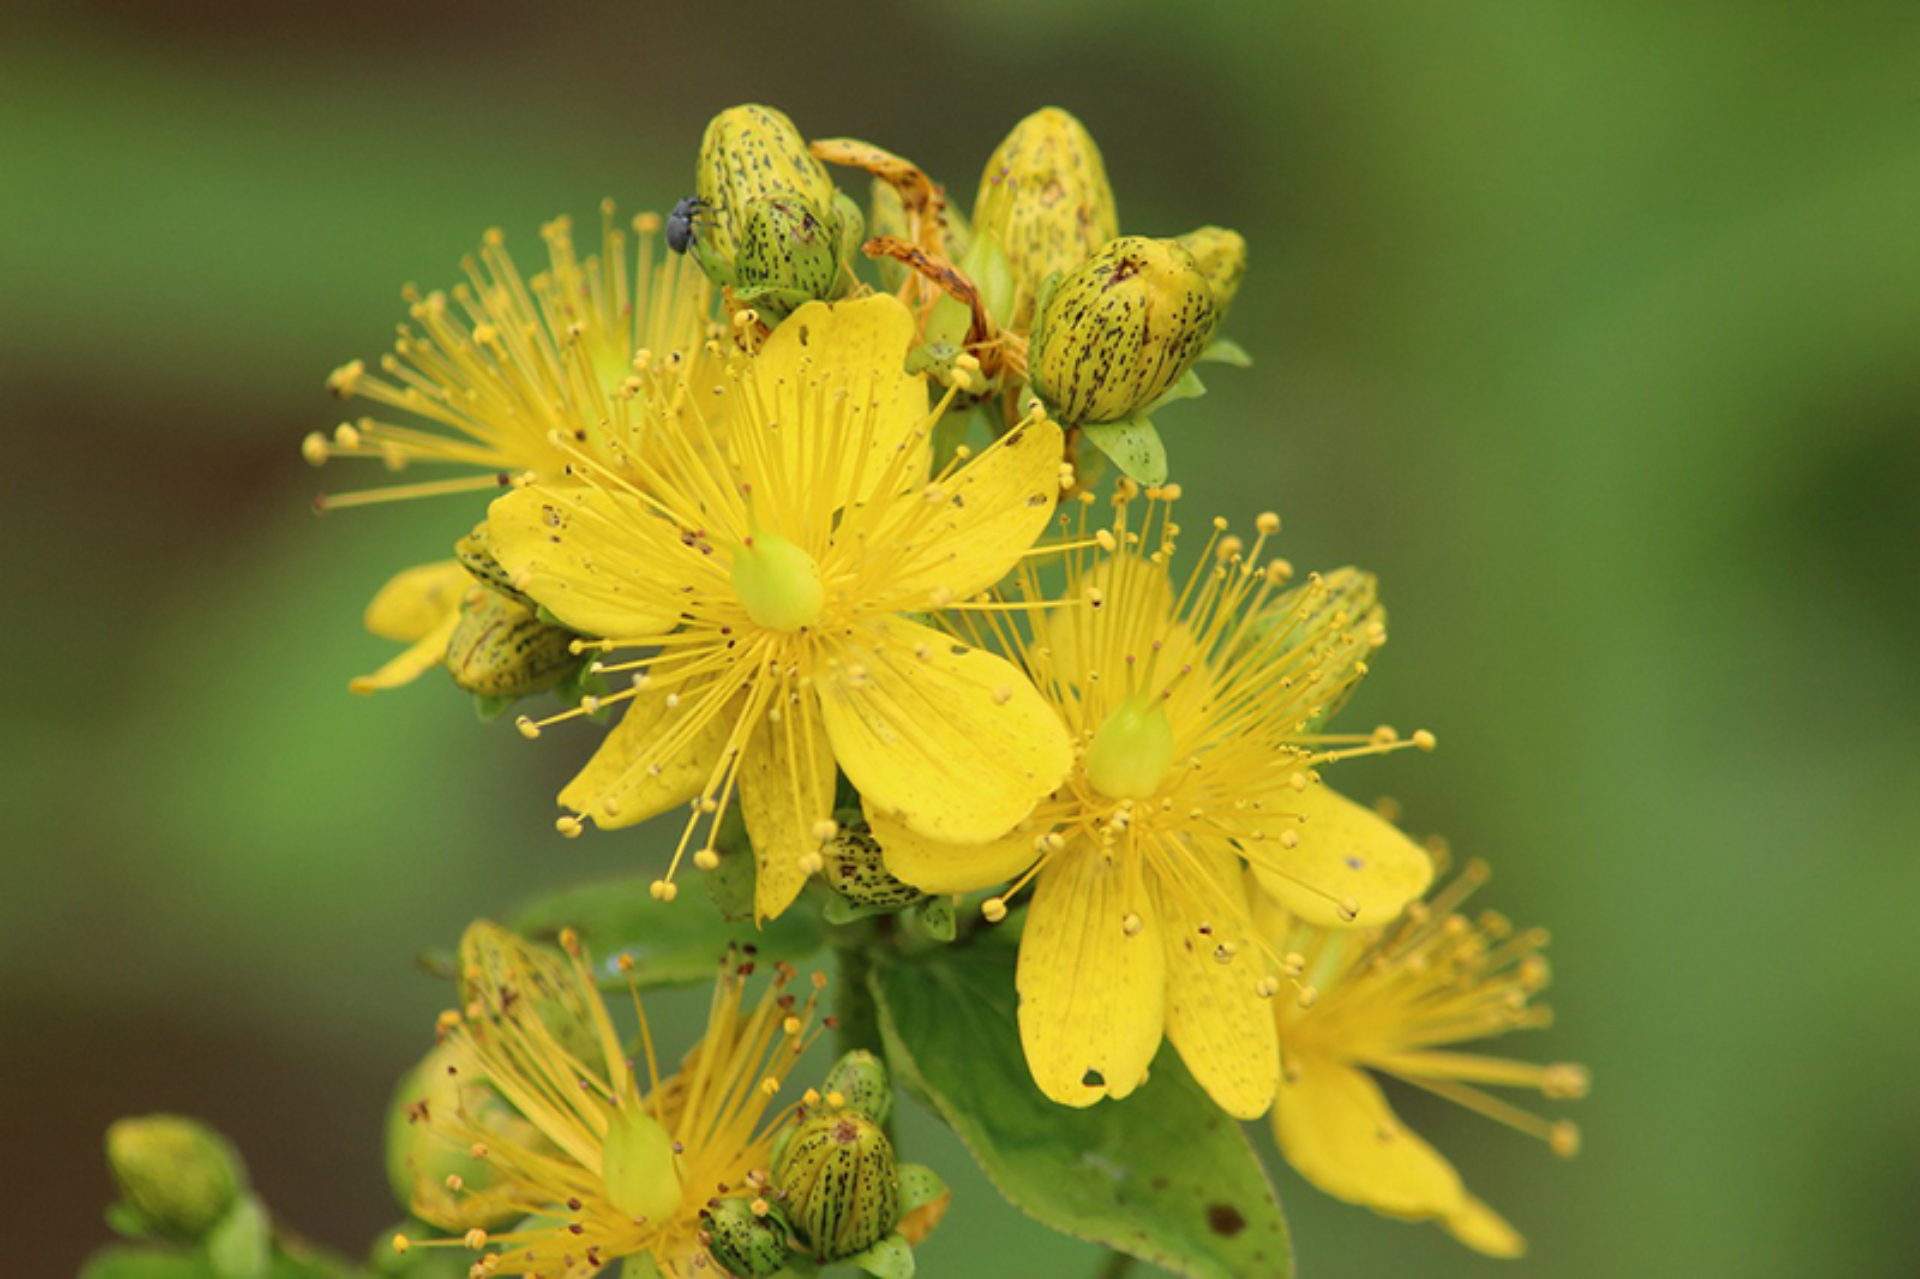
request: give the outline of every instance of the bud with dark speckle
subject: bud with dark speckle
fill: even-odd
[[[1053,408],[1059,420],[1066,425],[1105,423],[1126,418],[1150,405],[1190,368],[1214,333],[1219,314],[1210,283],[1187,250],[1171,240],[1125,237],[1112,241],[1042,294],[1028,349],[1032,388]]]
[[[696,178],[697,193],[709,210],[696,242],[724,263],[733,264],[748,207],[759,199],[776,196],[797,199],[823,220],[833,208],[836,189],[822,162],[811,153],[802,134],[783,112],[763,105],[745,104],[723,110],[708,123],[699,154]]]
[[[839,1097],[838,1107],[857,1112],[884,1126],[890,1116],[893,1096],[886,1067],[876,1055],[867,1050],[853,1050],[843,1055],[830,1070],[821,1086],[821,1091],[830,1097]]]
[[[796,1258],[789,1241],[792,1232],[777,1204],[734,1197],[716,1201],[701,1211],[701,1225],[711,1257],[726,1271],[743,1279],[761,1279],[779,1272]]]
[[[181,1116],[158,1114],[117,1120],[106,1131],[106,1150],[110,1170],[126,1201],[137,1212],[143,1224],[161,1236],[191,1241],[200,1239],[225,1216],[245,1190],[245,1171],[238,1155],[224,1138],[199,1121]]]
[[[553,687],[580,664],[582,658],[571,650],[574,633],[541,620],[527,605],[484,587],[462,602],[459,618],[447,644],[446,665],[457,686],[482,697],[513,698],[533,694]]]
[[[794,196],[769,196],[752,200],[736,223],[738,234],[733,286],[739,296],[775,320],[813,299],[831,299],[841,291],[844,230],[835,215],[818,212],[806,201]]]
[[[1047,106],[1020,121],[993,152],[986,165],[974,206],[973,236],[995,239],[1004,251],[1017,287],[1029,299],[1052,272],[1070,270],[1119,233],[1117,210],[1099,149],[1083,125],[1067,111]],[[1016,327],[1025,327],[1028,307],[1023,305],[1014,316]]]
[[[863,824],[841,825],[839,833],[821,847],[825,877],[833,890],[856,905],[879,907],[905,907],[920,901],[925,895],[922,891],[896,878],[886,869],[880,844]]]
[[[1224,319],[1239,288],[1246,269],[1247,249],[1244,237],[1230,229],[1209,225],[1177,237],[1176,242],[1188,250],[1212,289],[1215,303],[1220,319]]]
[[[788,1216],[798,1236],[819,1262],[832,1263],[863,1251],[891,1232],[899,1215],[899,1177],[892,1147],[880,1124],[853,1110],[819,1112],[800,1122],[779,1154],[772,1172],[772,1183],[785,1202]]]

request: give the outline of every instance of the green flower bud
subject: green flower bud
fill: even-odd
[[[920,901],[925,893],[893,876],[885,867],[881,846],[863,823],[841,825],[839,833],[821,847],[825,878],[834,891],[856,905],[880,907],[905,907]]]
[[[774,1164],[771,1181],[783,1200],[796,1233],[820,1263],[830,1263],[860,1253],[891,1231],[899,1215],[899,1180],[891,1144],[880,1125],[860,1112],[844,1110],[814,1115],[800,1122]]]
[[[572,632],[544,621],[525,605],[498,592],[483,589],[462,602],[460,615],[448,643],[446,664],[456,684],[465,690],[485,697],[512,698],[542,692],[558,683],[582,661],[570,646],[576,637]]]
[[[886,1067],[876,1055],[866,1050],[853,1050],[842,1056],[829,1071],[820,1089],[832,1106],[861,1114],[883,1126],[891,1114],[893,1095]]]
[[[733,286],[737,296],[775,321],[810,300],[831,298],[840,292],[843,234],[837,217],[816,212],[810,204],[794,196],[770,196],[752,200],[736,223],[738,233]]]
[[[1067,425],[1113,422],[1145,409],[1172,386],[1200,355],[1217,325],[1218,311],[1209,282],[1187,250],[1170,240],[1127,237],[1113,240],[1043,293],[1038,305],[1029,348],[1029,373],[1034,390],[1052,406],[1060,420]]]
[[[1033,295],[1052,272],[1071,270],[1119,233],[1117,212],[1099,148],[1081,123],[1065,110],[1048,106],[1021,120],[992,153],[984,170],[973,213],[973,236],[995,239],[1003,249],[1016,283],[1029,302],[1015,311],[1015,327],[1025,327]]]
[[[777,1205],[762,1200],[751,1201],[738,1197],[716,1200],[700,1213],[703,1233],[709,1253],[724,1270],[743,1279],[757,1279],[777,1273],[795,1259],[790,1241],[791,1228]]]
[[[1236,231],[1215,226],[1206,226],[1177,237],[1176,243],[1187,249],[1210,285],[1220,319],[1224,319],[1237,292],[1246,269],[1247,249],[1245,239]]]
[[[115,1121],[106,1132],[106,1151],[110,1170],[125,1200],[145,1228],[163,1236],[185,1241],[198,1241],[226,1215],[246,1189],[246,1175],[239,1156],[223,1137],[198,1121],[182,1116],[159,1114]]]
[[[729,268],[736,260],[738,242],[749,205],[764,197],[794,197],[820,217],[833,207],[836,190],[823,164],[812,155],[803,136],[786,115],[775,108],[750,103],[725,109],[709,121],[698,157],[696,190],[707,207],[706,222],[695,241]]]
[[[389,1107],[386,1129],[386,1165],[391,1189],[399,1203],[421,1219],[445,1230],[491,1229],[514,1219],[521,1210],[496,1191],[499,1176],[491,1163],[473,1157],[468,1146],[448,1137],[433,1119],[460,1113],[479,1128],[512,1134],[515,1142],[541,1144],[536,1131],[499,1096],[453,1044],[442,1044],[431,1051],[398,1085]]]
[[[476,580],[490,589],[531,609],[534,602],[513,586],[511,576],[494,555],[489,528],[484,519],[455,544],[456,557]]]

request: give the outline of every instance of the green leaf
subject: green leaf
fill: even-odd
[[[669,903],[651,897],[652,875],[639,875],[589,882],[564,888],[533,900],[512,917],[511,928],[530,937],[553,938],[565,927],[575,928],[591,950],[598,978],[605,984],[625,984],[618,965],[621,955],[631,955],[635,962],[634,977],[642,987],[709,981],[728,944],[754,945],[766,959],[798,959],[816,952],[824,942],[817,920],[793,910],[757,930],[749,922],[728,922],[715,901],[701,893],[686,893]],[[749,855],[737,850],[721,861],[750,860]]]
[[[878,967],[872,977],[889,1058],[960,1137],[1003,1195],[1025,1212],[1056,1230],[1117,1249],[1194,1279],[1255,1275],[1284,1279],[1292,1273],[1291,1244],[1274,1191],[1239,1124],[1221,1112],[1192,1080],[1170,1047],[1155,1061],[1150,1080],[1126,1100],[1077,1109],[1055,1105],[1038,1092],[1028,1072],[1016,1029],[1013,950],[996,943],[930,951],[913,962]]]
[[[1207,389],[1195,369],[1189,368],[1165,391],[1154,401],[1149,411],[1179,400],[1199,398],[1205,395]]]
[[[1251,355],[1240,344],[1226,337],[1219,337],[1212,340],[1197,358],[1201,361],[1220,363],[1241,368],[1251,367],[1253,362]]]
[[[894,1233],[884,1237],[865,1250],[846,1259],[845,1264],[855,1266],[878,1279],[913,1279],[915,1272],[915,1260],[912,1248],[900,1234]]]
[[[267,1214],[258,1197],[245,1194],[235,1202],[233,1208],[209,1231],[205,1241],[208,1256],[216,1273],[223,1279],[259,1279],[266,1274],[271,1239]]]
[[[956,922],[955,899],[951,896],[931,896],[911,908],[910,912],[915,921],[930,939],[941,942],[952,942],[957,933]]]
[[[1083,425],[1081,429],[1086,439],[1110,459],[1130,478],[1143,485],[1158,485],[1167,481],[1168,461],[1164,446],[1152,422],[1142,415],[1109,423]]]

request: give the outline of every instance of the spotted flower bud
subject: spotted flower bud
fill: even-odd
[[[1029,358],[1032,387],[1067,425],[1118,421],[1146,408],[1173,385],[1199,356],[1216,327],[1218,311],[1209,282],[1187,250],[1171,240],[1125,237],[1113,240],[1042,295],[1033,326]]]
[[[701,1228],[709,1253],[724,1271],[744,1279],[756,1279],[775,1274],[795,1259],[790,1242],[791,1229],[778,1205],[762,1200],[752,1201],[737,1197],[714,1200],[701,1213]]]
[[[532,607],[532,601],[512,585],[511,577],[493,553],[490,533],[486,522],[482,521],[468,534],[455,543],[456,556],[463,567],[478,581],[492,590],[524,605]]]
[[[512,698],[538,693],[555,685],[580,664],[580,657],[572,651],[573,633],[542,620],[524,604],[484,588],[462,602],[460,615],[448,642],[446,665],[459,687],[483,697]]]
[[[1015,324],[1024,327],[1033,294],[1053,271],[1069,271],[1119,233],[1117,211],[1100,152],[1090,134],[1072,114],[1050,106],[1030,114],[1013,128],[987,161],[974,207],[973,236],[995,239],[1003,249],[1017,285],[1029,302],[1016,312]]]
[[[160,1114],[115,1121],[106,1132],[106,1150],[110,1170],[125,1200],[142,1227],[162,1236],[188,1241],[199,1240],[225,1216],[245,1190],[245,1172],[237,1154],[221,1136],[198,1121],[180,1116]]]
[[[829,1098],[839,1097],[838,1107],[861,1114],[883,1126],[891,1113],[893,1097],[886,1067],[876,1055],[866,1050],[854,1050],[843,1055],[831,1069],[822,1084],[821,1091]]]
[[[1176,243],[1187,249],[1211,287],[1218,315],[1223,321],[1239,288],[1246,269],[1247,249],[1244,237],[1231,229],[1214,226],[1206,226],[1177,237]]]
[[[724,110],[711,119],[702,141],[697,166],[697,193],[707,213],[698,241],[724,264],[734,264],[749,205],[771,196],[795,199],[823,219],[833,207],[836,190],[823,164],[811,154],[804,138],[785,113],[770,107],[747,103]]]
[[[802,1242],[822,1264],[845,1259],[868,1248],[891,1231],[899,1215],[899,1177],[891,1145],[879,1123],[851,1109],[817,1113],[799,1123],[773,1165],[772,1182],[786,1204],[787,1215]]]
[[[792,196],[767,196],[750,201],[736,223],[738,234],[733,286],[737,296],[776,320],[810,300],[831,298],[843,291],[842,257],[844,234],[837,214],[817,212],[806,200]]]
[[[856,905],[875,907],[905,907],[920,901],[924,895],[922,891],[898,879],[886,869],[880,844],[863,824],[844,824],[836,835],[820,848],[827,883],[840,895]]]

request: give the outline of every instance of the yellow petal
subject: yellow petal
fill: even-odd
[[[884,294],[838,303],[808,302],[775,329],[751,361],[750,415],[733,419],[736,430],[758,430],[757,439],[742,440],[742,462],[749,482],[777,491],[805,491],[825,512],[876,496],[914,490],[924,484],[931,458],[928,392],[922,376],[905,372],[906,355],[916,339],[912,315],[898,299]],[[809,530],[785,529],[787,536],[800,537]]]
[[[1045,828],[1031,820],[1019,822],[1006,836],[979,844],[962,845],[926,838],[869,803],[865,808],[871,832],[882,847],[885,864],[892,875],[930,894],[967,892],[1007,882],[1026,869],[1037,857],[1032,841]]]
[[[594,637],[638,638],[662,634],[673,627],[680,613],[675,597],[687,574],[700,566],[687,564],[690,554],[672,524],[646,510],[638,499],[588,486],[549,486],[541,484],[513,490],[492,502],[487,521],[493,552],[520,590],[547,608],[569,628]]]
[[[631,699],[619,721],[586,765],[559,794],[559,803],[589,817],[604,830],[627,826],[689,802],[699,794],[718,763],[727,744],[731,724],[725,688],[710,685],[706,687],[644,690]],[[677,695],[678,704],[670,709],[667,698]]]
[[[1073,760],[1070,740],[1056,712],[1016,667],[999,657],[968,646],[939,631],[894,617],[870,623],[832,652],[818,676],[822,712],[839,764],[870,806],[886,811],[923,836],[959,843],[981,843],[1001,837],[1064,779]]]
[[[1019,1026],[1029,1068],[1042,1092],[1056,1102],[1083,1108],[1105,1097],[1124,1097],[1140,1084],[1161,1041],[1166,979],[1160,929],[1148,895],[1128,861],[1112,859],[1087,842],[1075,842],[1042,871],[1029,910],[1018,959]],[[1129,936],[1129,915],[1139,922]]]
[[[1463,1244],[1486,1255],[1503,1259],[1514,1259],[1526,1254],[1526,1241],[1508,1222],[1484,1203],[1470,1194],[1465,1194],[1461,1208],[1442,1220],[1450,1233]]]
[[[1433,879],[1432,861],[1424,850],[1373,810],[1343,797],[1321,783],[1312,780],[1303,791],[1283,787],[1269,795],[1262,806],[1260,840],[1244,839],[1241,844],[1264,889],[1303,920],[1322,927],[1380,927],[1392,921],[1410,901],[1424,893]],[[1287,849],[1280,836],[1289,830],[1298,836],[1297,846]],[[1349,916],[1342,906],[1357,908],[1357,913]]]
[[[1289,1051],[1274,1104],[1272,1127],[1283,1154],[1300,1174],[1329,1195],[1403,1218],[1448,1217],[1459,1211],[1465,1194],[1457,1174],[1444,1158],[1396,1117],[1375,1081],[1358,1069],[1312,1054]]]
[[[368,631],[381,638],[409,643],[423,639],[457,611],[461,598],[476,582],[456,559],[413,566],[395,575],[377,593],[367,607],[363,620]]]
[[[821,842],[815,827],[832,816],[835,792],[835,766],[831,746],[820,723],[814,696],[806,692],[782,705],[778,719],[763,713],[741,756],[738,777],[741,809],[756,857],[755,919],[778,917],[797,896],[810,874],[804,860],[817,852]]]
[[[429,670],[444,663],[449,640],[459,621],[457,606],[416,642],[371,674],[354,678],[348,682],[350,690],[363,695],[394,688],[410,683]]]
[[[1248,915],[1239,900],[1245,891],[1236,858],[1223,850],[1182,854],[1195,858],[1178,885],[1159,875],[1151,881],[1167,959],[1166,1031],[1194,1078],[1225,1111],[1241,1119],[1257,1118],[1271,1106],[1279,1078],[1279,1052],[1272,997],[1262,997],[1257,987],[1266,973]]]
[[[887,518],[867,536],[870,545],[895,550],[893,555],[866,557],[867,579],[858,588],[875,597],[901,601],[904,608],[926,608],[930,602],[962,601],[999,583],[1046,529],[1057,505],[1063,440],[1059,426],[1048,421],[1024,425],[954,472],[928,486],[914,502],[893,503]]]

